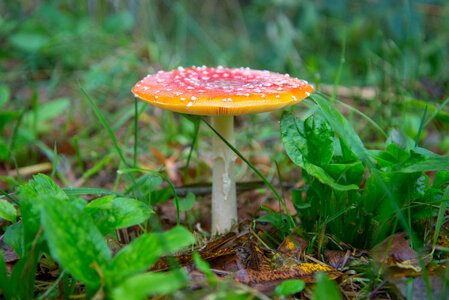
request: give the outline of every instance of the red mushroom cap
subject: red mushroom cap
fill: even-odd
[[[199,67],[184,68],[180,67],[178,69],[166,72],[161,71],[156,74],[147,76],[135,85],[132,90],[135,96],[143,100],[161,108],[181,113],[199,115],[239,115],[270,111],[289,106],[307,97],[313,92],[313,87],[305,81],[281,74],[267,71],[255,70],[247,68],[227,68],[219,67],[215,68]]]

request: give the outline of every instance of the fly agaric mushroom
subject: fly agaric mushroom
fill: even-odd
[[[224,68],[220,66],[216,68],[204,67],[179,68],[168,72],[160,71],[153,75],[148,75],[134,86],[132,91],[135,96],[155,106],[172,111],[186,114],[212,116],[212,125],[219,134],[230,143],[234,144],[233,116],[271,111],[292,105],[305,98],[313,91],[313,87],[305,81],[282,74],[246,68]],[[216,135],[213,140],[213,152],[214,156],[213,169],[212,198],[212,232],[221,233],[228,231],[237,220],[236,192],[234,174],[235,155]]]

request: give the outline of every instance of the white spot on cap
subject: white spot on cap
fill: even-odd
[[[192,96],[189,98],[193,101],[197,100],[197,97],[193,96]]]

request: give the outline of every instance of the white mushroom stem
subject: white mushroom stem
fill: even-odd
[[[236,186],[235,181],[234,166],[236,157],[232,150],[217,136],[213,136],[213,154],[214,158],[213,165],[212,203],[212,233],[223,233],[229,231],[237,221]],[[221,136],[231,144],[234,143],[234,116],[212,116],[212,125]]]

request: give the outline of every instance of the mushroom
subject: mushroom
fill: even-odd
[[[313,91],[313,87],[303,80],[293,78],[288,75],[246,68],[225,68],[220,66],[216,68],[201,67],[180,68],[168,72],[160,71],[153,75],[148,75],[136,84],[132,89],[133,95],[155,106],[172,111],[186,114],[212,116],[212,125],[219,134],[232,145],[234,141],[234,126],[233,116],[271,111],[292,105],[305,98]],[[214,136],[212,145],[214,158],[213,165],[212,200],[212,233],[222,233],[230,230],[233,224],[237,222],[237,212],[235,178],[234,173],[235,155],[218,136]]]

